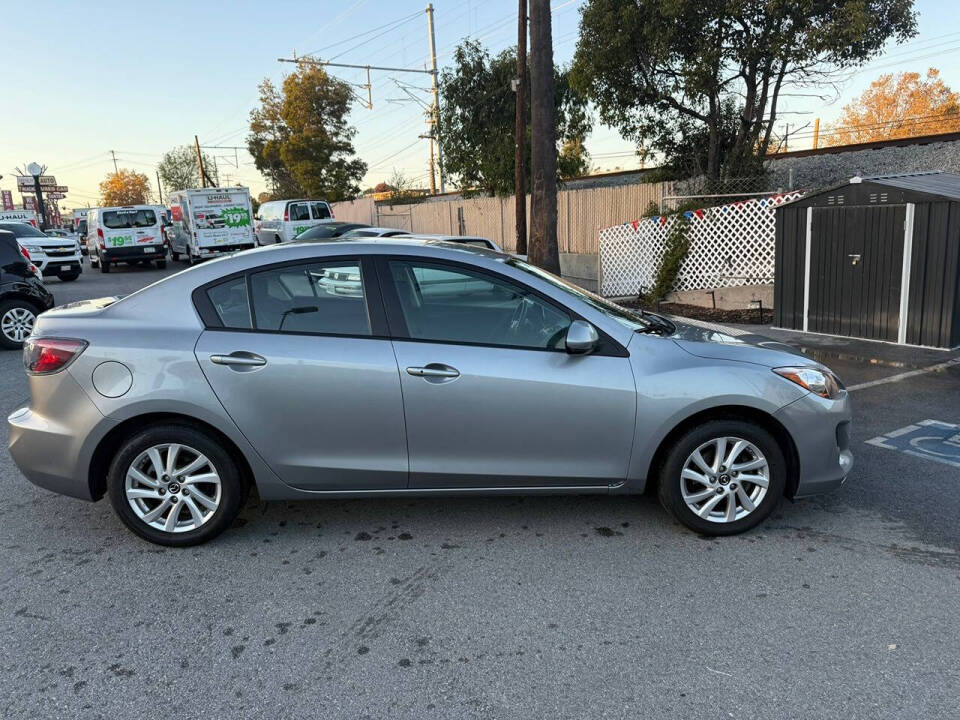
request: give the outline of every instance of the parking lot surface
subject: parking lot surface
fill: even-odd
[[[769,331],[834,368],[853,393],[855,470],[844,488],[831,495],[783,505],[759,530],[731,538],[701,538],[674,522],[652,497],[431,498],[249,504],[231,530],[209,545],[181,550],[152,546],[124,530],[106,501],[90,505],[38,489],[24,480],[6,453],[6,424],[0,430],[0,608],[0,716],[7,718],[247,717],[448,718],[890,718],[956,717],[960,692],[960,469],[933,456],[952,452],[949,432],[936,445],[868,442],[913,427],[959,423],[960,364],[955,353]],[[184,267],[174,262],[167,271],[120,267],[107,276],[86,270],[75,283],[48,282],[58,302],[130,292]],[[0,394],[4,416],[27,401],[27,386],[19,352],[0,353]]]

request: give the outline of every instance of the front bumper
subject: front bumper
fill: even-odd
[[[82,265],[80,259],[76,258],[61,259],[47,258],[45,262],[38,266],[43,276],[56,276],[61,274],[74,273],[82,273]]]
[[[849,394],[843,390],[841,396],[834,400],[824,399],[810,393],[780,409],[775,416],[786,428],[792,437],[796,447],[799,463],[799,476],[792,498],[800,498],[832,491],[839,488],[844,482],[853,468],[854,460],[850,445],[850,431],[852,412]]]
[[[87,500],[93,500],[88,476],[93,450],[108,431],[116,425],[116,421],[104,417],[70,374],[65,371],[51,376],[30,377],[32,404],[14,411],[8,418],[9,452],[15,463],[28,480],[38,486],[60,494]]]

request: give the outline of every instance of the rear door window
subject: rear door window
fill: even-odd
[[[310,204],[312,213],[313,219],[329,219],[331,215],[329,207],[326,203],[320,202],[314,202]]]
[[[289,207],[289,221],[293,222],[302,221],[310,220],[308,205],[307,203],[292,203]]]
[[[109,229],[125,229],[151,227],[157,225],[157,217],[153,210],[149,209],[120,209],[104,211],[101,220],[103,226]]]
[[[255,273],[250,276],[250,281],[255,327],[259,329],[296,333],[311,333],[368,336],[371,330],[359,263],[355,259],[289,266]]]

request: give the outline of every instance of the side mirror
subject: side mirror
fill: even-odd
[[[597,331],[593,325],[588,322],[581,320],[575,320],[568,328],[565,339],[565,347],[567,352],[573,354],[586,354],[594,350],[599,341],[599,336]]]

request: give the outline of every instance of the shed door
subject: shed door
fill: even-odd
[[[812,215],[810,261],[809,330],[815,332],[897,342],[898,335],[906,205],[894,206],[813,208]]]

